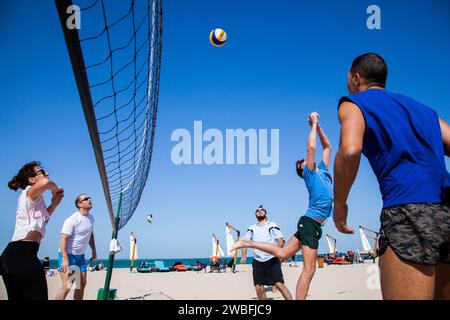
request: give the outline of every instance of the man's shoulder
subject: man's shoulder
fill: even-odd
[[[325,172],[329,174],[329,168],[328,168],[323,160],[321,160],[318,165],[317,167],[319,172]]]
[[[415,99],[410,96],[400,93],[391,92],[387,92],[388,95],[399,100],[403,101],[408,103],[408,105],[412,104],[416,106],[417,107],[424,108],[431,111],[437,115],[436,111],[431,107],[422,102]]]
[[[68,234],[70,235],[76,227],[78,224],[78,220],[77,213],[79,212],[75,212],[75,213],[69,215],[64,221],[62,228],[61,233]]]
[[[77,220],[78,216],[78,212],[75,212],[71,214],[65,219],[65,222],[76,222],[78,219]]]
[[[409,96],[402,93],[390,91],[385,89],[368,89],[366,90],[345,96],[341,97],[341,102],[347,101],[349,102],[353,102],[358,101],[359,98],[370,97],[382,97],[386,99],[396,99],[413,101],[417,103],[421,103]]]
[[[273,228],[280,229],[277,223],[270,221],[267,223],[267,227],[270,229]]]
[[[355,104],[355,105],[359,106],[358,102],[360,102],[360,99],[369,96],[390,95],[391,95],[395,94],[384,89],[383,90],[379,89],[369,89],[363,91],[351,94],[346,95],[341,97],[339,100],[338,106],[340,106],[342,103],[347,102]]]
[[[93,223],[95,220],[94,216],[90,213],[85,217],[88,219]]]
[[[277,225],[276,223],[271,221],[267,221],[267,222],[263,224],[259,224],[257,223],[252,225],[247,229],[250,229],[254,231],[255,229],[259,229],[270,228]]]

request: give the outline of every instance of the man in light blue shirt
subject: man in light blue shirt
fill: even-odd
[[[264,288],[265,285],[270,286],[274,285],[281,293],[286,300],[292,300],[292,296],[287,288],[284,284],[284,278],[282,273],[280,260],[273,255],[258,249],[254,249],[254,259],[252,263],[253,271],[253,278],[256,291],[259,300],[265,300],[266,296]],[[284,245],[283,235],[279,227],[275,223],[268,221],[266,209],[259,205],[255,213],[258,223],[251,225],[248,229],[245,238],[260,243],[281,247]],[[243,247],[241,263],[245,265],[246,259],[246,255],[247,249]]]
[[[244,248],[252,248],[264,251],[277,257],[283,260],[287,260],[302,249],[303,264],[303,268],[297,284],[296,293],[296,299],[301,300],[305,299],[316,268],[316,262],[319,240],[322,234],[322,226],[324,222],[332,213],[333,195],[332,179],[328,170],[330,162],[331,149],[331,145],[325,133],[318,123],[319,114],[314,112],[309,115],[309,123],[311,130],[308,138],[306,159],[297,161],[296,166],[297,174],[304,179],[309,195],[309,203],[305,215],[301,216],[298,222],[297,231],[283,248],[267,243],[252,241],[251,238],[245,237],[236,243],[231,249]],[[316,139],[317,134],[323,147],[322,159],[317,166],[315,161]]]

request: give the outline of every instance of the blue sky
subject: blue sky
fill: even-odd
[[[164,2],[163,53],[158,117],[151,171],[140,203],[134,216],[120,232],[119,241],[127,249],[129,233],[133,230],[138,236],[140,257],[150,258],[205,257],[210,256],[211,236],[214,232],[225,243],[224,223],[229,222],[243,231],[255,222],[254,209],[262,203],[268,210],[270,219],[279,224],[287,239],[295,232],[297,220],[306,208],[308,196],[303,181],[296,176],[293,163],[305,154],[308,127],[306,121],[308,112],[317,111],[321,114],[321,122],[334,147],[333,159],[338,147],[337,101],[346,91],[346,74],[353,58],[370,50],[383,55],[389,66],[388,89],[408,95],[434,108],[444,120],[450,121],[450,60],[450,6],[448,1],[277,1],[200,1],[172,0]],[[93,153],[61,29],[53,0],[33,1],[19,0],[0,3],[1,48],[0,71],[0,94],[2,101],[0,112],[0,171],[2,210],[0,221],[0,248],[5,247],[13,233],[18,193],[7,189],[7,182],[26,161],[40,160],[56,182],[66,190],[66,196],[50,222],[38,256],[56,257],[59,235],[64,219],[76,210],[72,202],[79,193],[92,194],[96,220],[95,231],[99,256],[106,257],[111,233],[111,227]],[[274,176],[260,176],[259,166],[245,165],[191,165],[175,166],[169,157],[175,143],[170,140],[173,131],[181,127],[193,131],[194,120],[202,120],[204,129],[280,129],[280,171]],[[381,200],[376,179],[364,158],[349,200],[349,226],[361,225],[378,229]],[[326,224],[323,234],[329,233],[337,239],[338,251],[361,248],[359,237],[338,234],[331,221]],[[368,30],[366,8],[373,3],[381,7],[382,30]],[[228,34],[228,43],[222,48],[213,47],[208,41],[209,31],[215,27],[224,28]],[[154,214],[154,223],[148,224],[144,218],[149,213]],[[327,249],[324,236],[318,250],[324,253]],[[127,258],[126,249],[118,258]]]

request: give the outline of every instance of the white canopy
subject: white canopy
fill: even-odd
[[[226,252],[228,257],[234,256],[234,254],[235,253],[231,252],[230,248],[234,245],[234,241],[231,230],[230,229],[227,225],[225,228],[226,236]]]
[[[224,252],[220,246],[218,242],[213,236],[212,238],[212,256],[224,257],[225,256]]]
[[[364,252],[372,252],[373,250],[362,227],[359,227],[360,236]]]
[[[130,238],[130,260],[134,260],[138,259],[138,253],[137,249],[136,238],[133,233],[131,233]],[[133,249],[134,251],[134,256],[133,253]]]
[[[335,254],[336,252],[336,245],[334,239],[333,240],[330,236],[326,235],[326,237],[329,249],[329,253],[331,254]]]

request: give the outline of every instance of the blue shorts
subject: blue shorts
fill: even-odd
[[[69,264],[69,266],[73,266],[74,265],[79,267],[80,268],[80,272],[87,272],[87,266],[84,254],[82,255],[78,255],[68,254]],[[60,252],[58,252],[58,257],[59,265],[61,268],[63,258],[62,257],[62,253]]]

